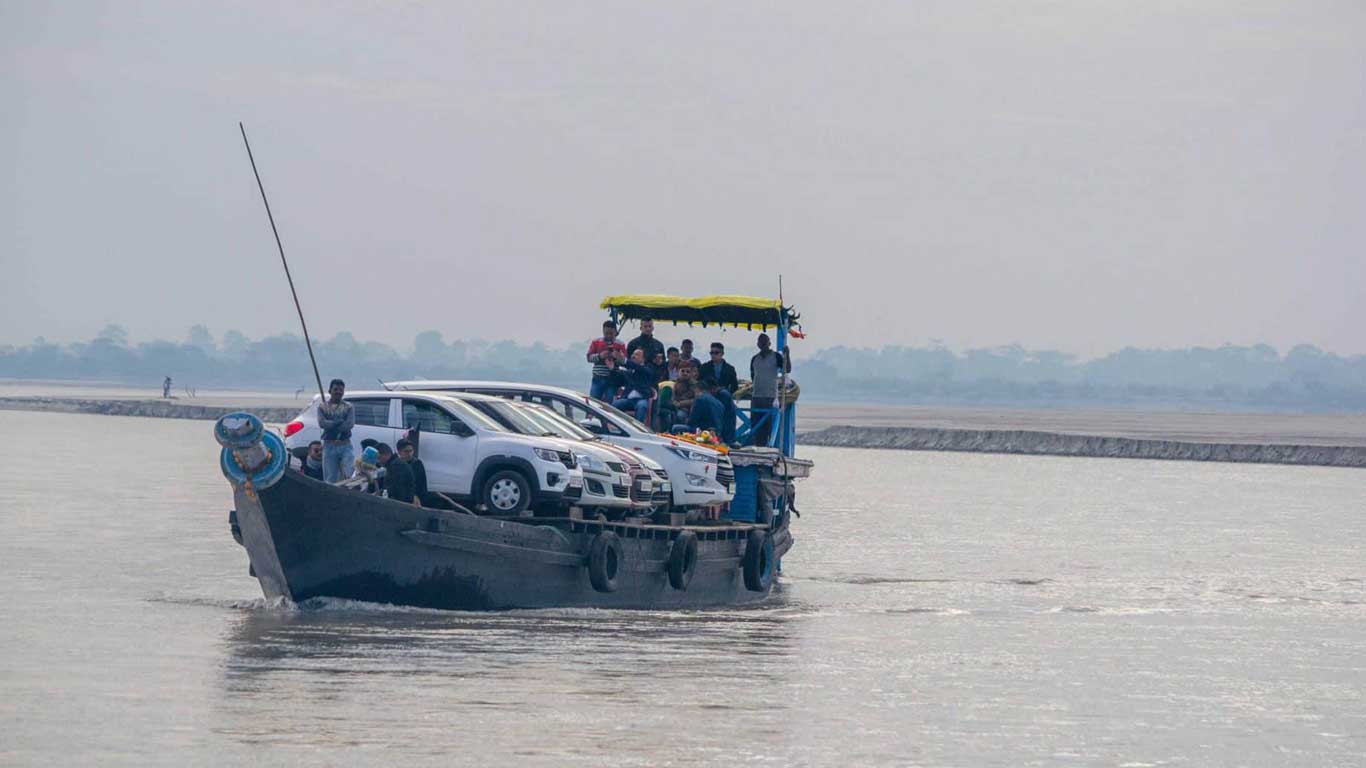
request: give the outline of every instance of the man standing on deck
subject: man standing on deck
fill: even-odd
[[[641,334],[627,343],[626,352],[626,359],[631,360],[635,349],[644,349],[644,361],[648,364],[652,364],[656,354],[664,355],[666,351],[664,345],[657,339],[653,337],[653,319],[645,318],[640,321]]]
[[[781,365],[783,372],[790,372],[790,364],[782,353],[772,350],[770,337],[765,333],[761,333],[757,338],[758,353],[753,356],[750,362],[750,369],[752,384],[751,407],[752,444],[756,446],[767,446],[775,418],[774,414],[768,410],[774,408],[778,392],[779,369]]]
[[[354,451],[350,440],[355,422],[353,405],[343,400],[345,385],[341,379],[333,379],[329,384],[329,399],[318,404],[318,425],[323,430],[322,439],[323,474],[325,482],[334,483],[350,478],[354,472]]]
[[[613,321],[607,320],[602,325],[602,337],[591,342],[587,354],[587,361],[593,364],[590,396],[596,399],[611,402],[615,397],[615,390],[619,384],[610,364],[612,359],[621,360],[626,359],[626,348],[617,338],[617,327]]]

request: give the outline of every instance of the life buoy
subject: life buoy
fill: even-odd
[[[603,531],[594,537],[590,545],[588,567],[591,584],[596,591],[607,593],[616,591],[623,552],[619,537],[611,531]]]
[[[762,592],[768,590],[772,583],[774,560],[774,549],[771,536],[765,531],[751,530],[747,538],[746,546],[742,562],[745,587],[751,591]]]
[[[684,531],[673,541],[668,561],[668,578],[672,588],[682,591],[686,591],[696,569],[698,546],[696,534],[691,531]]]

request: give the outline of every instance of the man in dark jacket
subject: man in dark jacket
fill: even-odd
[[[421,503],[425,503],[428,492],[427,479],[423,462],[416,455],[416,448],[411,440],[405,438],[399,440],[396,444],[399,458],[408,465],[414,477],[414,491],[416,499]]]
[[[640,321],[641,333],[627,344],[626,355],[629,360],[637,349],[643,349],[645,354],[645,362],[652,363],[655,358],[655,354],[665,354],[666,350],[662,342],[653,337],[653,321],[647,318]]]
[[[629,413],[633,412],[638,420],[648,423],[650,400],[654,395],[659,381],[659,371],[653,365],[647,364],[644,349],[637,349],[629,360],[623,361],[621,365],[625,370],[627,376],[625,388],[626,396],[614,402],[613,406]]]
[[[385,469],[384,486],[389,499],[406,503],[414,503],[415,493],[415,480],[411,468],[396,455],[391,447],[383,442],[375,446],[379,457],[379,466]]]
[[[724,344],[714,341],[710,346],[710,360],[702,365],[699,371],[699,380],[710,380],[716,385],[715,396],[724,407],[720,435],[721,439],[728,444],[734,442],[735,432],[735,404],[732,396],[738,387],[738,378],[735,368],[724,360]]]
[[[306,456],[305,455],[301,469],[303,474],[309,477],[320,481],[324,480],[322,457],[322,442],[315,440],[309,443]]]

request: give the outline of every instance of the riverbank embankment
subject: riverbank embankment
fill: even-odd
[[[0,397],[0,410],[18,410],[48,412],[206,420],[214,420],[225,414],[243,410],[250,411],[268,423],[286,422],[294,418],[303,407],[251,406],[239,406],[227,404],[200,404],[183,402],[173,399],[101,399],[34,397]]]
[[[801,445],[860,448],[1088,457],[1303,465],[1366,468],[1366,447],[1261,443],[1219,443],[1088,435],[1022,430],[979,430],[908,427],[877,427],[838,425],[814,432],[803,433],[799,439]]]

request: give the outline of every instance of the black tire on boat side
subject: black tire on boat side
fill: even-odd
[[[686,591],[696,569],[698,547],[696,534],[690,531],[684,531],[673,541],[668,562],[668,576],[670,585],[675,589],[682,591]]]
[[[772,537],[766,532],[752,529],[748,535],[742,563],[745,586],[748,590],[758,592],[766,591],[772,583],[774,555]]]
[[[623,552],[622,546],[617,535],[610,531],[604,531],[595,536],[590,545],[588,566],[591,585],[596,591],[607,593],[616,591]]]
[[[491,514],[500,515],[518,515],[527,509],[531,502],[531,486],[522,473],[511,469],[503,469],[492,473],[485,479],[480,495],[481,500]]]

